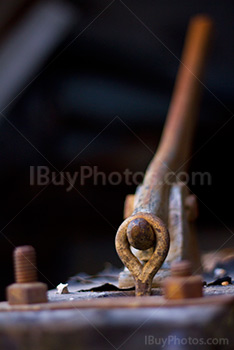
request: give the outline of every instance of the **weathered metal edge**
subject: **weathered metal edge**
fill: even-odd
[[[195,298],[180,300],[167,300],[161,296],[146,296],[137,298],[132,296],[111,298],[78,300],[61,302],[51,302],[38,304],[24,305],[10,305],[6,302],[0,302],[0,312],[23,311],[34,311],[51,310],[74,309],[103,309],[126,308],[141,308],[174,307],[180,307],[205,305],[234,305],[234,296],[226,295],[220,295],[218,296],[205,296],[201,298]]]

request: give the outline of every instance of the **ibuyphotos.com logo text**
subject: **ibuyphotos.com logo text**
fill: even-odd
[[[71,191],[73,187],[82,186],[86,185],[88,182],[95,186],[100,185],[104,186],[107,185],[117,186],[121,184],[124,184],[128,186],[137,186],[143,182],[145,172],[139,171],[134,172],[127,168],[123,171],[113,171],[107,174],[103,171],[99,170],[98,166],[80,166],[79,171],[70,172],[68,171],[61,171],[61,172],[52,170],[47,166],[30,166],[30,186],[46,186],[51,184],[55,186],[64,186],[67,192]],[[189,174],[183,171],[176,173],[169,171],[159,183],[160,186],[164,184],[171,185],[176,182],[181,182],[192,185],[212,185],[212,178],[210,172],[193,172]]]

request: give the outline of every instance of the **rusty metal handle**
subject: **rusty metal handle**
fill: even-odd
[[[189,154],[200,100],[201,89],[202,85],[201,80],[205,64],[210,41],[213,30],[213,23],[208,17],[200,15],[193,18],[190,23],[183,53],[165,126],[157,152],[153,158],[147,169],[143,183],[137,190],[133,215],[128,218],[123,222],[118,231],[116,237],[116,249],[119,256],[123,263],[130,271],[135,279],[136,291],[136,295],[141,295],[150,294],[152,279],[163,263],[167,255],[169,247],[169,235],[165,224],[167,221],[169,192],[170,186],[165,180],[168,174],[175,172],[182,167]],[[156,250],[146,265],[142,266],[138,259],[131,253],[128,235],[139,247],[141,236],[150,237]],[[127,234],[129,225],[134,220],[138,220],[138,224],[134,225],[134,231],[138,227],[137,234],[134,235],[133,229]],[[151,239],[151,235],[150,230],[142,220],[146,220],[153,230],[155,236],[155,240]]]
[[[141,212],[146,212],[153,213],[161,218],[165,222],[167,222],[168,201],[168,186],[165,180],[168,174],[178,171],[186,160],[190,152],[199,106],[202,87],[201,80],[205,65],[213,27],[212,21],[205,16],[200,15],[191,20],[186,38],[185,44],[172,98],[160,143],[157,152],[149,165],[145,175],[143,184],[140,188],[135,204],[134,213]]]

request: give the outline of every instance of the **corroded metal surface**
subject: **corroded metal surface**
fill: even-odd
[[[129,223],[127,229],[127,237],[130,244],[130,245],[136,249],[142,250],[146,250],[150,248],[155,246],[155,244],[156,244],[154,231],[150,224],[145,219],[141,218],[136,218]]]
[[[234,297],[234,287],[230,285],[232,295],[214,295],[214,293],[225,293],[226,287],[220,286],[203,289],[205,294],[212,289],[212,295],[201,298],[181,300],[167,300],[159,295],[147,296],[137,299],[132,292],[76,292],[81,288],[81,284],[68,285],[70,294],[56,294],[56,290],[48,292],[49,303],[29,305],[17,305],[11,306],[6,303],[0,303],[0,349],[17,350],[49,350],[53,349],[60,350],[68,349],[73,350],[81,349],[94,350],[109,350],[115,348],[140,350],[147,348],[162,349],[162,344],[153,345],[147,341],[153,338],[171,339],[172,335],[176,336],[175,343],[171,342],[172,348],[177,348],[179,339],[213,339],[225,338],[230,348],[234,345],[233,331]],[[223,343],[219,347],[216,342],[215,346],[199,346],[199,349],[210,350],[222,350]],[[159,290],[153,290],[153,293],[161,294]]]
[[[167,255],[169,248],[169,240],[166,228],[168,220],[168,207],[170,188],[177,171],[184,169],[190,150],[196,122],[196,117],[198,110],[202,85],[200,80],[204,69],[208,49],[213,29],[213,24],[211,20],[205,16],[197,16],[192,19],[189,27],[184,49],[166,122],[158,150],[149,165],[142,185],[138,187],[134,200],[134,207],[133,214],[123,222],[118,231],[116,237],[116,250],[124,264],[130,271],[135,279],[136,289],[136,295],[140,295],[149,294],[153,277],[162,265]],[[130,250],[126,235],[127,227],[132,220],[141,217],[144,213],[156,219],[160,217],[160,225],[161,235],[154,234],[160,238],[161,245],[157,255],[157,245],[152,256],[146,266],[142,267],[137,258],[134,257]],[[133,205],[133,199],[131,196],[131,203],[128,201],[125,212],[129,212]],[[158,239],[155,244],[158,245]],[[164,238],[161,236],[165,234]]]
[[[161,266],[168,252],[169,244],[169,235],[166,227],[162,221],[153,214],[143,213],[138,213],[131,216],[123,222],[118,231],[116,237],[116,249],[120,257],[124,264],[129,270],[135,278],[136,291],[136,295],[145,295],[150,294],[152,282],[152,279]],[[156,236],[155,240],[157,243],[154,251],[151,257],[147,263],[143,266],[137,258],[132,253],[130,249],[130,245],[127,238],[127,228],[130,222],[137,218],[142,218],[146,220],[152,227]]]
[[[62,350],[66,349],[73,350],[110,350],[117,349],[126,350],[133,349],[137,350],[148,349],[178,349],[178,342],[190,339],[207,341],[207,339],[227,339],[226,346],[222,343],[208,344],[199,345],[199,350],[214,350],[232,349],[234,344],[233,329],[233,308],[230,304],[222,305],[191,306],[184,308],[177,307],[171,308],[166,308],[116,309],[97,309],[83,310],[75,308],[68,310],[52,310],[4,313],[0,313],[0,348],[10,350]],[[159,339],[169,340],[172,336],[174,340],[164,346],[158,343]],[[198,344],[188,346],[183,345],[182,349],[198,349]],[[158,342],[154,344],[149,342],[150,338]],[[140,298],[132,298],[136,301]]]
[[[134,208],[135,195],[134,194],[130,194],[126,196],[124,206],[124,216],[123,214],[124,219],[128,218],[131,214],[132,215]]]
[[[147,296],[136,298],[133,291],[99,292],[86,291],[80,292],[86,288],[95,287],[101,283],[117,281],[119,271],[117,269],[113,274],[107,273],[79,279],[75,276],[68,283],[69,294],[57,294],[57,290],[52,290],[48,292],[49,303],[26,305],[10,305],[5,302],[0,304],[0,349],[15,350],[49,350],[53,349],[60,350],[68,349],[109,350],[115,348],[141,350],[145,348],[151,348],[162,349],[162,344],[153,346],[146,342],[147,337],[166,338],[177,335],[175,346],[177,346],[179,337],[186,338],[226,338],[230,347],[234,345],[233,331],[234,307],[234,286],[216,286],[203,288],[205,297],[182,300],[165,300],[160,289],[152,289],[152,296]],[[222,344],[218,346],[216,342],[215,347],[206,345],[198,347],[205,350],[223,349]]]
[[[179,299],[181,300],[193,298],[201,298],[203,295],[203,281],[202,276],[198,275],[192,275],[192,266],[191,261],[183,260],[178,262],[174,262],[171,266],[171,276],[165,279],[163,283],[164,295],[166,299]]]
[[[170,275],[170,266],[172,262],[187,259],[191,260],[193,273],[202,273],[202,268],[196,235],[195,225],[194,220],[197,214],[197,209],[193,199],[191,200],[192,195],[188,195],[188,188],[182,183],[172,185],[169,196],[168,219],[168,227],[170,235],[170,245],[168,253],[164,263],[158,272],[154,277],[152,283],[152,287],[159,287],[163,280]],[[134,280],[131,274],[127,268],[119,274],[119,288],[126,288],[134,286]],[[131,250],[141,262],[145,263],[149,260],[153,252],[152,248],[143,251],[132,248]],[[190,201],[186,201],[188,197]]]
[[[200,257],[196,235],[195,225],[194,220],[197,214],[197,208],[195,204],[196,203],[194,199],[191,200],[192,196],[188,194],[188,188],[182,183],[172,185],[169,198],[169,206],[168,210],[169,214],[168,221],[168,227],[170,234],[170,247],[166,261],[169,265],[173,262],[188,259],[192,262],[192,270],[197,273],[202,271]],[[186,199],[189,198],[189,201]],[[191,203],[191,206],[188,205]]]
[[[36,255],[35,250],[32,246],[26,245],[28,246],[23,246],[17,247],[14,251],[13,255],[14,259],[14,263],[15,277],[16,283],[26,283],[35,282],[37,279],[37,269],[35,268],[36,264]]]
[[[228,286],[218,286],[203,288],[204,297],[175,300],[167,300],[163,295],[162,289],[152,289],[152,295],[139,298],[135,298],[134,291],[120,292],[122,291],[110,292],[79,292],[69,287],[71,291],[69,294],[57,294],[55,289],[48,292],[49,303],[42,303],[23,305],[10,305],[6,302],[0,302],[0,312],[25,311],[58,310],[73,309],[90,309],[94,308],[103,309],[107,309],[126,308],[130,309],[139,308],[171,308],[178,307],[185,308],[194,305],[200,306],[217,305],[227,305],[234,306],[234,285]]]
[[[37,282],[36,256],[35,249],[31,246],[20,246],[15,249],[13,255],[14,259],[14,263],[15,275],[16,283],[12,284],[6,288],[8,302],[12,305],[18,304],[22,304],[45,303],[47,300],[47,286],[45,283]]]

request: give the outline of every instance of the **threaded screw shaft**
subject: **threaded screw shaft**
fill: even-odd
[[[192,265],[190,261],[186,260],[182,260],[182,261],[175,262],[171,264],[171,275],[174,276],[179,276],[181,277],[186,276],[190,276],[192,273]]]
[[[37,280],[36,258],[36,254],[35,249],[31,246],[27,245],[29,246],[21,246],[16,248],[13,253],[14,263],[15,277],[16,283],[25,283],[36,282]]]

